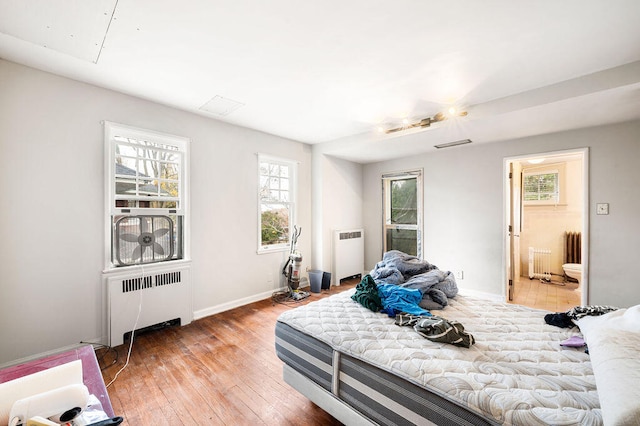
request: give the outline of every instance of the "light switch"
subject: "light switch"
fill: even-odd
[[[608,215],[609,213],[609,204],[607,203],[597,203],[596,208],[596,213],[599,215]]]

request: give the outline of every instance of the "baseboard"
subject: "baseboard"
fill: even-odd
[[[505,299],[503,295],[467,289],[460,289],[459,294],[473,296],[482,299],[489,300],[499,302],[505,302]]]
[[[196,320],[200,319],[223,312],[249,304],[270,298],[274,292],[281,291],[285,291],[287,287],[281,287],[283,288],[264,292],[258,294],[217,305],[202,309],[193,312],[193,319]]]
[[[68,351],[79,348],[83,346],[87,346],[89,343],[76,343],[78,344],[73,344],[63,347],[54,349],[36,354],[32,355],[5,363],[0,364],[0,369],[2,369],[13,366],[36,360]]]

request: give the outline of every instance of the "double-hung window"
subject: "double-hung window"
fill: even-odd
[[[293,161],[258,154],[258,176],[259,180],[258,203],[259,207],[258,216],[258,252],[260,253],[289,248],[291,233],[295,223],[296,197],[297,163]]]
[[[185,258],[185,237],[187,205],[188,151],[189,139],[112,123],[105,122],[107,223],[108,227],[109,254],[106,260],[107,268],[161,262]]]

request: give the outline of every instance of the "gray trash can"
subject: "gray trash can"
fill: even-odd
[[[311,292],[316,293],[320,293],[321,291],[323,272],[319,270],[311,270],[307,273],[309,274],[310,288]]]

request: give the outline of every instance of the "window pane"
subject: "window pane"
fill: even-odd
[[[278,190],[280,187],[280,182],[278,178],[276,177],[271,177],[269,181],[270,189],[273,190]]]
[[[262,246],[277,244],[288,244],[289,240],[289,229],[290,211],[288,205],[278,204],[261,204],[261,242]]]
[[[415,177],[410,179],[391,181],[391,224],[417,224],[417,189]]]
[[[525,175],[523,185],[524,189],[523,196],[524,201],[557,201],[559,193],[558,173],[543,173],[539,174]]]
[[[147,177],[158,177],[160,174],[160,163],[156,161],[148,160],[140,160],[141,165],[141,169],[139,171],[140,174]]]
[[[281,178],[280,181],[280,189],[283,190],[289,190],[289,179],[285,178]]]
[[[116,147],[116,154],[124,155],[125,156],[136,157],[138,156],[138,152],[137,148],[129,145],[121,144],[117,144]]]
[[[166,181],[161,183],[160,190],[161,188],[160,196],[174,197],[178,197],[179,193],[179,186],[178,182],[166,182]]]
[[[174,163],[163,163],[162,165],[161,172],[161,176],[162,178],[167,179],[178,180],[179,175],[179,171],[178,164]]]
[[[178,207],[178,206],[176,201],[151,201],[153,202],[149,202],[149,207],[151,208],[155,208],[174,209]]]
[[[115,171],[116,175],[120,175],[135,176],[137,175],[137,159],[128,157],[116,156],[116,162]]]
[[[116,187],[115,185],[117,195],[136,195],[136,180],[128,179],[116,178]]]
[[[410,255],[417,256],[417,230],[393,229],[387,229],[386,234],[386,250],[399,250]]]

